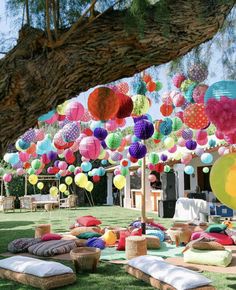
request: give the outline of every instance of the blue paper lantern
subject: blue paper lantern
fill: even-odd
[[[91,170],[92,168],[92,164],[89,162],[82,162],[81,165],[82,170],[85,172],[87,172]]]
[[[226,81],[220,81],[215,83],[208,88],[205,94],[204,98],[204,102],[205,104],[207,103],[209,99],[213,98],[219,100],[220,100],[220,97],[225,96],[231,99],[236,99],[236,81],[234,80],[228,80]]]
[[[193,174],[194,173],[194,169],[193,166],[189,165],[184,168],[184,172],[189,175]]]
[[[172,120],[170,118],[166,118],[160,123],[159,128],[159,130],[161,134],[167,136],[165,135],[169,135],[172,131]]]
[[[209,164],[213,162],[213,158],[212,154],[208,153],[203,153],[200,158],[201,158],[201,161],[205,164]]]

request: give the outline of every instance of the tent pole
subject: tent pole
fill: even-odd
[[[146,180],[146,176],[145,172],[146,166],[146,158],[145,155],[142,159],[142,165],[141,182],[141,190],[142,194],[141,211],[141,218],[142,234],[146,234],[146,185],[145,187]],[[143,139],[143,143],[145,146],[145,142]]]

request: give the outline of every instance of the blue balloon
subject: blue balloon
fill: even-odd
[[[19,161],[19,157],[18,153],[9,153],[8,158],[8,162],[12,165],[17,164],[20,160]]]
[[[184,172],[189,175],[193,174],[194,173],[194,169],[193,166],[189,165],[184,168]]]
[[[215,83],[208,88],[205,94],[204,98],[204,102],[207,103],[209,99],[213,98],[219,100],[220,100],[220,97],[225,96],[232,99],[236,99],[236,81],[234,80],[229,80],[225,81],[220,81]]]
[[[205,164],[209,164],[213,162],[213,158],[212,154],[208,153],[203,153],[200,158],[201,158],[201,161]]]
[[[30,147],[30,143],[26,142],[21,139],[20,139],[16,141],[16,146],[20,146],[18,147],[22,149],[22,150],[26,150]]]
[[[107,160],[102,160],[101,163],[103,165],[107,165]]]
[[[82,170],[85,172],[87,172],[91,170],[92,168],[92,164],[89,162],[82,162],[81,165]]]
[[[106,172],[106,171],[103,167],[99,167],[97,171],[98,174],[96,175],[100,176],[104,176]]]
[[[56,111],[54,110],[50,111],[48,113],[41,115],[38,119],[38,121],[42,121],[41,122],[49,120],[51,118],[52,118]]]

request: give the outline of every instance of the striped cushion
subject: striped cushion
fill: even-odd
[[[77,246],[76,245],[74,240],[50,240],[52,241],[43,242],[33,245],[27,249],[29,253],[34,255],[48,257],[61,254],[69,253],[71,249],[72,249]]]

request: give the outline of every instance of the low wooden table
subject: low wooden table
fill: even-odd
[[[51,211],[53,209],[53,205],[58,203],[55,201],[36,201],[32,203],[36,205],[36,209],[38,205],[43,206],[44,206],[45,211]]]

